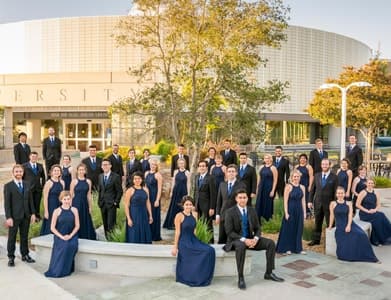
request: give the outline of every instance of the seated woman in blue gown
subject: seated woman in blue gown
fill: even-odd
[[[366,233],[352,220],[353,216],[352,202],[346,200],[346,192],[344,187],[339,186],[336,192],[337,200],[330,203],[330,220],[328,230],[332,230],[332,225],[335,218],[336,225],[335,236],[337,247],[336,254],[338,259],[346,261],[379,262],[373,251],[373,250]]]
[[[306,212],[305,187],[300,184],[301,176],[301,172],[297,170],[294,170],[291,176],[291,183],[286,185],[284,192],[284,218],[282,219],[282,223],[276,248],[276,252],[289,255],[292,253],[298,253],[305,254],[302,245],[302,237],[304,225],[304,219]]]
[[[135,243],[152,244],[152,238],[150,226],[153,222],[151,207],[151,203],[149,199],[149,193],[148,188],[144,186],[143,179],[143,174],[138,171],[132,175],[131,184],[132,184],[127,190],[125,194],[124,207],[126,218],[126,243]]]
[[[175,218],[175,235],[174,244],[171,252],[173,256],[177,256],[176,273],[176,281],[191,286],[206,286],[210,284],[213,278],[215,263],[215,252],[214,248],[202,242],[195,236],[196,220],[194,216],[196,213],[192,211],[194,207],[193,200],[190,196],[184,196],[181,203],[183,207],[183,211],[178,213]]]
[[[359,215],[361,220],[372,223],[372,230],[370,239],[372,244],[376,246],[386,245],[391,244],[391,224],[390,222],[383,212],[380,211],[381,206],[379,194],[374,191],[375,182],[372,178],[368,178],[366,185],[367,185],[366,189],[360,192],[357,199],[356,206],[359,210]]]
[[[51,258],[49,268],[45,275],[47,277],[62,277],[70,275],[74,270],[74,258],[78,249],[78,241],[79,217],[77,209],[71,206],[71,195],[69,191],[62,191],[59,196],[61,204],[61,206],[54,210],[52,218],[51,229],[54,235],[54,239]]]

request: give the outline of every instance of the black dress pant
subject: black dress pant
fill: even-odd
[[[40,218],[40,207],[42,195],[42,190],[38,190],[40,191],[33,191],[32,193],[33,201],[36,213],[36,216]]]
[[[22,257],[27,255],[29,254],[28,243],[28,236],[30,221],[30,216],[22,219],[14,219],[13,222],[13,227],[10,227],[8,231],[8,238],[7,247],[8,257],[11,258],[15,258],[16,238],[17,234],[19,228],[20,240],[20,252],[22,256]]]
[[[239,240],[235,240],[232,244],[236,254],[236,260],[238,275],[239,277],[243,277],[243,274],[245,259],[246,250],[256,250],[254,251],[266,250],[266,273],[271,274],[273,269],[275,269],[275,244],[273,240],[261,237],[260,238],[254,248],[248,248],[244,243]]]
[[[329,226],[330,214],[329,207],[328,203],[327,205],[317,202],[315,205],[314,213],[315,217],[315,228],[314,230],[312,239],[316,242],[320,242],[322,230],[324,219],[326,219],[327,228]]]
[[[227,240],[227,235],[225,231],[224,224],[224,219],[220,219],[219,227],[219,231],[218,244],[226,244]]]
[[[105,206],[101,207],[101,212],[104,229],[106,237],[107,239],[107,233],[113,230],[116,224],[116,215],[117,209],[114,205],[110,207]]]

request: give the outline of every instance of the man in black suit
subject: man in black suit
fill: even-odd
[[[231,140],[227,139],[225,139],[224,142],[224,150],[220,151],[220,154],[223,158],[223,163],[226,167],[227,166],[230,164],[236,164],[237,166],[237,156],[236,152],[232,149],[231,148]]]
[[[225,214],[225,228],[227,236],[227,244],[222,248],[226,251],[236,250],[236,261],[239,279],[238,282],[238,286],[241,290],[246,288],[243,271],[245,260],[245,254],[247,249],[259,251],[260,250],[266,250],[266,256],[267,264],[264,279],[280,282],[285,281],[272,272],[275,267],[275,243],[270,239],[261,237],[260,225],[258,217],[254,208],[247,206],[248,197],[246,189],[238,189],[235,194],[235,198],[237,205],[227,210]]]
[[[55,131],[53,127],[49,127],[48,132],[49,136],[43,140],[43,144],[42,148],[43,158],[45,161],[45,166],[47,175],[48,173],[48,178],[50,178],[49,172],[52,165],[61,163],[60,162],[62,153],[62,143],[60,139],[55,136]]]
[[[240,189],[246,189],[246,184],[240,181],[237,177],[237,167],[235,164],[227,165],[226,173],[227,181],[221,182],[219,187],[217,196],[216,213],[216,222],[219,226],[219,233],[218,244],[225,244],[227,240],[227,236],[225,231],[224,224],[225,217],[224,216],[226,211],[230,208],[236,205],[235,197],[234,196],[236,191]]]
[[[141,172],[142,174],[142,166],[140,162],[135,156],[135,149],[131,148],[130,150],[129,148],[128,155],[129,159],[127,163],[126,164],[126,188],[129,188],[132,184],[132,175],[136,172]]]
[[[42,164],[38,163],[38,153],[34,151],[30,153],[30,160],[23,165],[24,171],[23,179],[29,183],[30,188],[32,195],[35,210],[35,214],[38,221],[41,217],[40,214],[40,207],[42,195],[43,187],[46,181],[45,172]]]
[[[310,192],[309,199],[308,207],[310,208],[314,207],[315,219],[315,228],[313,234],[312,241],[307,245],[311,246],[320,244],[323,221],[325,217],[327,226],[328,228],[329,224],[329,220],[330,214],[329,208],[330,202],[335,200],[336,191],[338,184],[338,176],[331,172],[331,162],[327,159],[323,159],[321,162],[321,167],[322,171],[315,174],[313,184]]]
[[[363,161],[363,154],[362,150],[357,144],[357,139],[355,135],[350,135],[349,138],[349,145],[346,149],[346,157],[350,162],[350,169],[352,170],[353,174],[353,178],[354,178],[359,175],[358,174],[358,168],[362,165]]]
[[[323,149],[323,143],[322,139],[319,138],[315,140],[315,142],[316,148],[311,151],[309,157],[309,163],[312,167],[315,174],[322,171],[321,164],[322,159],[327,159],[328,157],[328,152]]]
[[[178,154],[177,154],[172,157],[171,164],[171,177],[173,177],[174,173],[175,170],[178,169],[177,162],[178,159],[181,158],[185,159],[186,163],[185,169],[186,168],[189,172],[190,170],[190,165],[189,156],[185,154],[185,146],[182,144],[181,143],[178,147]]]
[[[96,145],[90,145],[89,148],[89,157],[84,158],[81,162],[86,165],[87,170],[86,177],[91,180],[92,184],[92,188],[93,190],[97,190],[99,176],[102,172],[102,166],[101,168],[102,160],[102,159],[96,156],[97,150]]]
[[[108,158],[110,161],[112,166],[111,169],[112,172],[116,173],[120,176],[122,180],[124,179],[124,175],[123,160],[120,154],[119,153],[119,146],[118,144],[114,144],[112,148],[112,153]]]
[[[8,259],[8,267],[14,267],[16,238],[18,230],[20,235],[20,250],[22,257],[22,261],[29,263],[34,263],[35,261],[29,256],[28,241],[28,235],[30,222],[35,223],[35,210],[30,188],[30,187],[27,181],[23,181],[23,173],[24,171],[22,165],[16,164],[12,171],[14,179],[11,181],[4,185],[4,205],[6,221],[6,225],[8,228],[8,240],[7,245]]]
[[[104,159],[101,165],[103,169],[103,173],[100,174],[98,180],[98,190],[99,194],[98,201],[98,205],[101,210],[102,219],[106,238],[108,233],[115,227],[116,223],[116,218],[117,208],[119,208],[121,199],[123,192],[120,176],[117,173],[111,172],[111,165],[110,160]]]
[[[289,181],[290,173],[289,161],[281,155],[283,150],[281,146],[277,146],[276,148],[275,146],[275,155],[273,158],[273,163],[277,169],[278,173],[278,177],[277,181],[276,192],[278,193],[279,197],[283,197],[284,193],[285,185]]]
[[[239,180],[244,183],[246,187],[248,198],[248,205],[251,206],[252,204],[252,198],[254,198],[256,194],[257,182],[257,177],[256,173],[255,168],[248,164],[247,161],[247,153],[243,152],[239,154],[239,163],[240,161],[238,176]]]
[[[200,161],[198,164],[198,169],[199,173],[195,177],[194,191],[195,207],[198,212],[199,216],[204,218],[207,220],[209,229],[213,232],[213,217],[215,213],[217,196],[216,185],[215,178],[208,173],[207,162],[205,161]],[[214,243],[213,237],[210,243]]]
[[[29,161],[29,156],[31,152],[30,146],[26,143],[27,138],[27,134],[23,132],[20,132],[18,136],[19,142],[14,147],[14,153],[15,163],[23,165],[25,163]]]

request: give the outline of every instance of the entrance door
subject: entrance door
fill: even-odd
[[[96,145],[98,151],[103,151],[107,146],[111,146],[110,123],[102,121],[95,121],[87,122],[80,120],[73,122],[66,121],[65,126],[65,145],[66,149],[71,150],[75,150],[77,149],[81,152],[88,152],[88,146],[92,144]]]

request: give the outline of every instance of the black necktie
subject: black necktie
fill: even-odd
[[[18,188],[21,193],[23,193],[23,186],[21,182],[18,182]]]
[[[228,195],[231,195],[232,191],[232,185],[231,181],[228,185]]]

